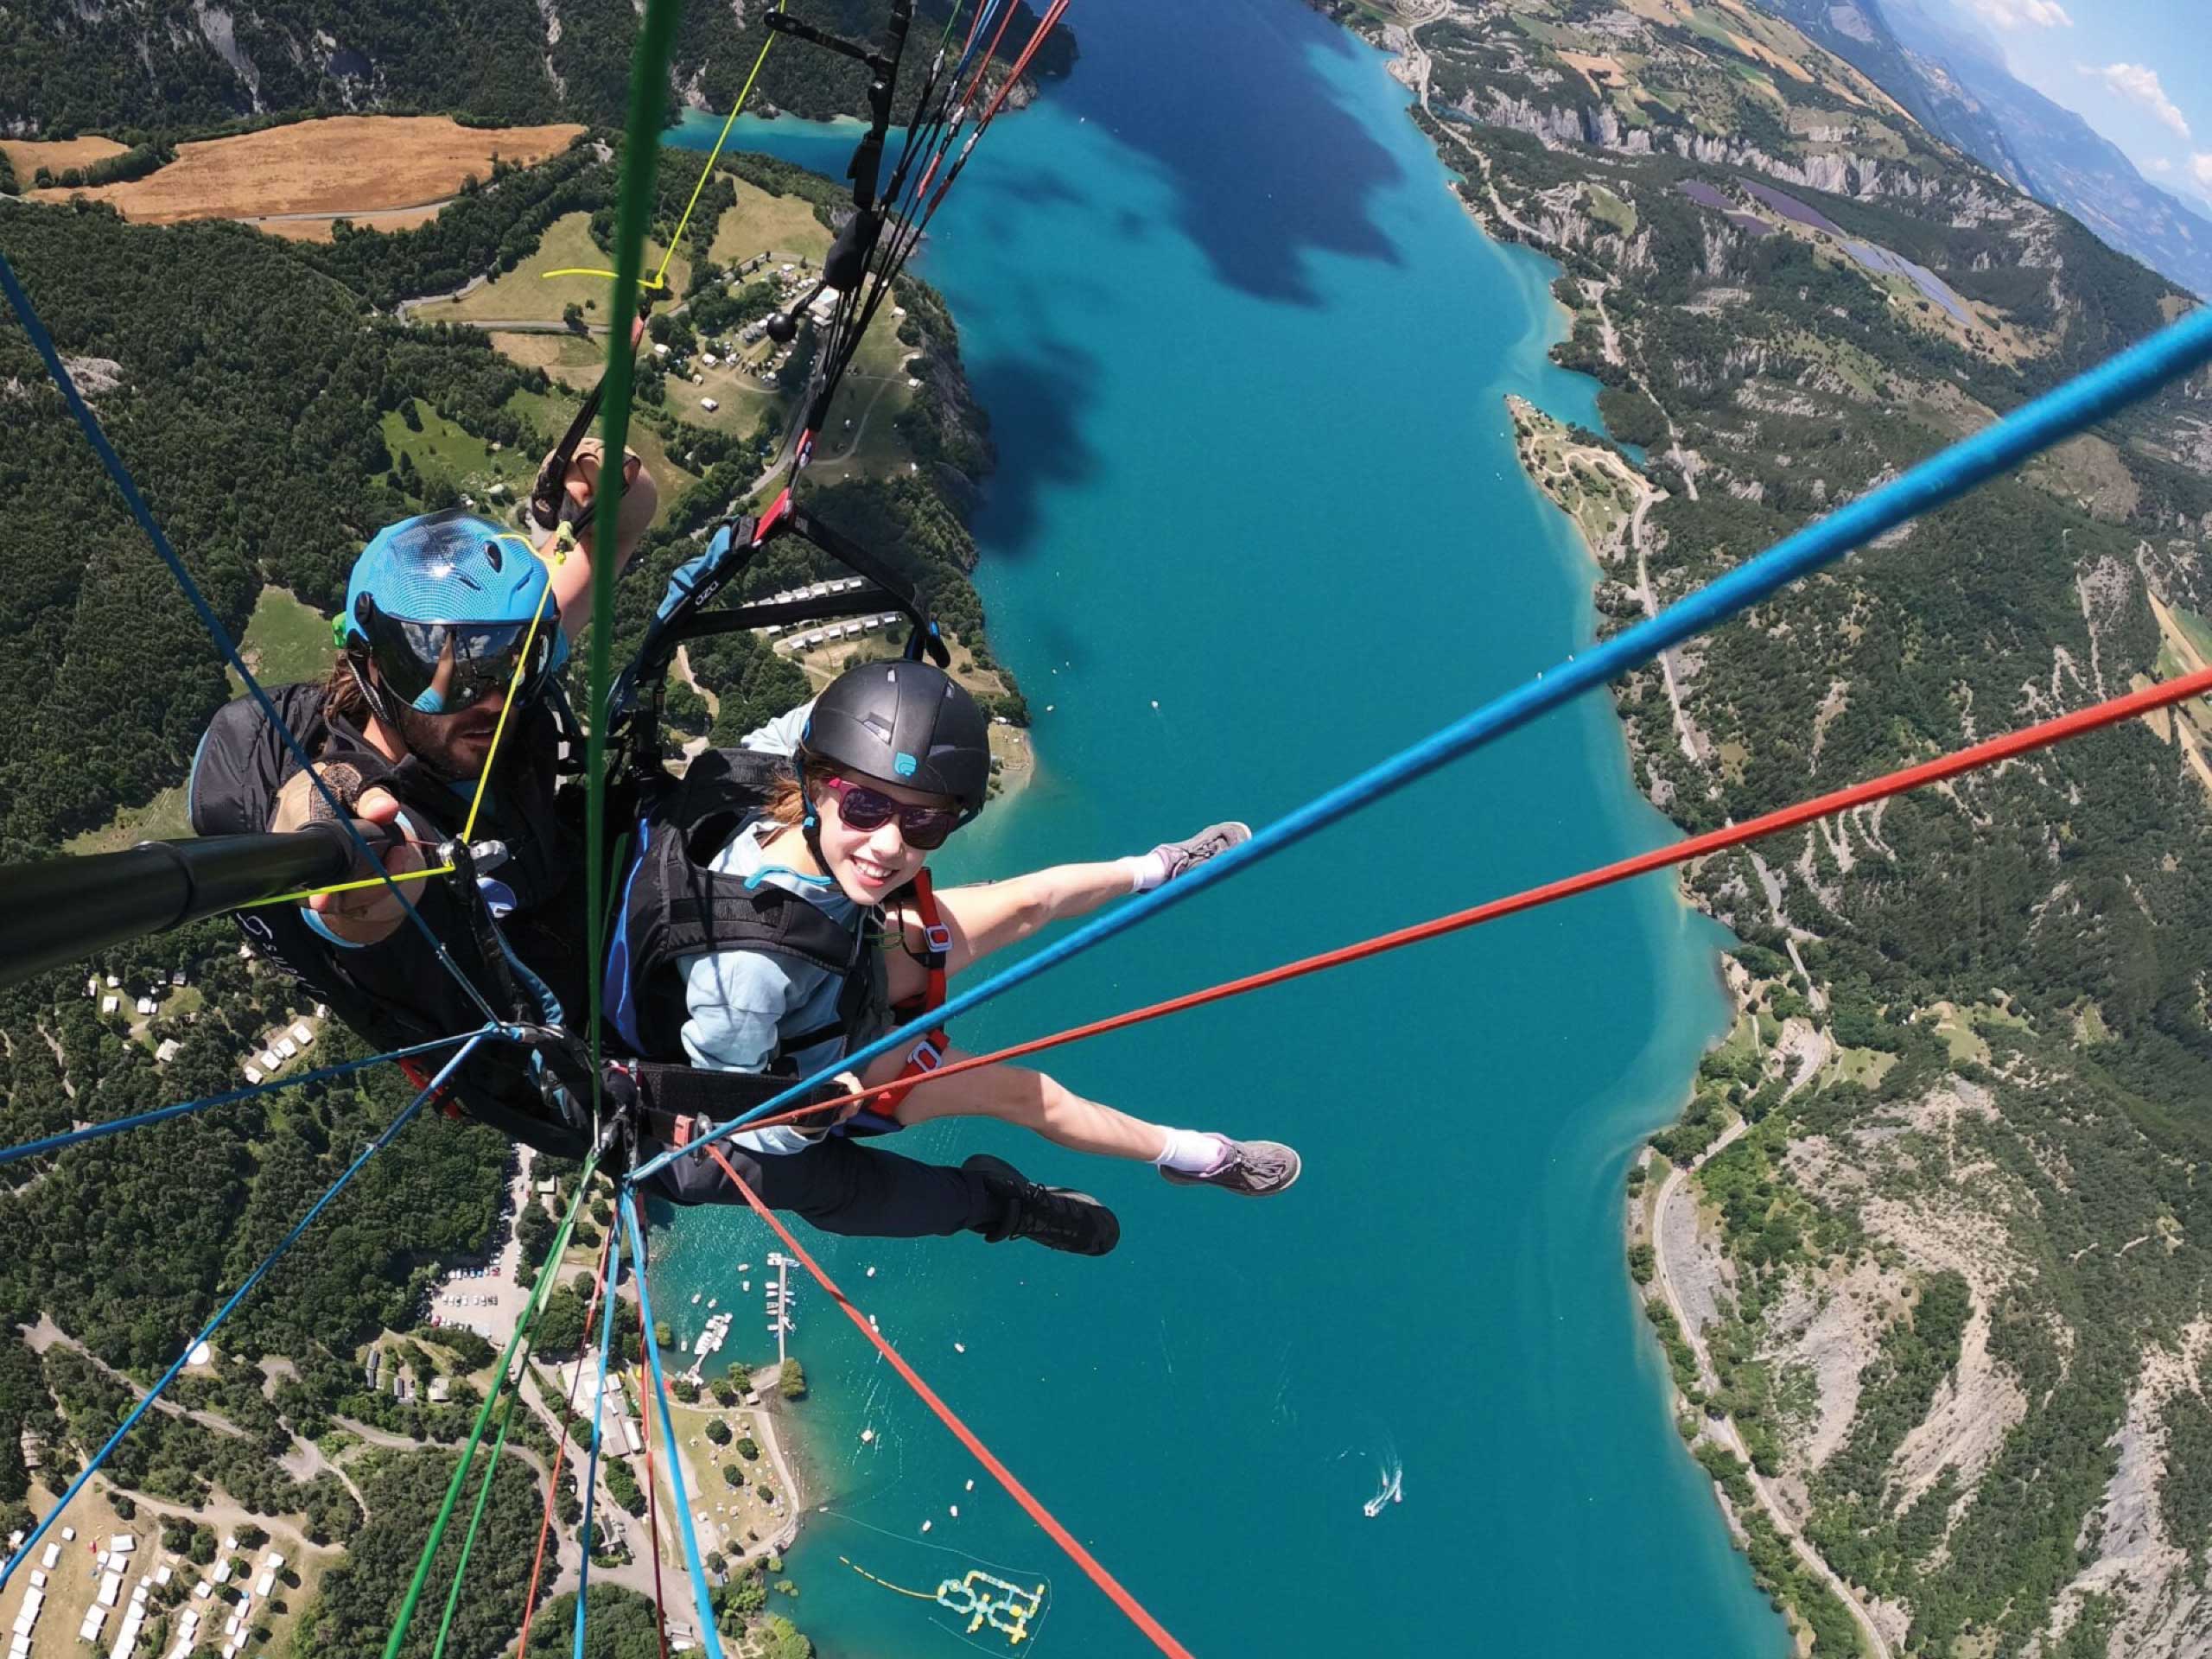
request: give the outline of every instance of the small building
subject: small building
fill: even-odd
[[[169,1039],[162,1041],[156,1049],[156,1058],[157,1064],[168,1064],[181,1051],[181,1044],[178,1039]]]
[[[250,1085],[258,1085],[263,1080],[263,1074],[253,1065],[248,1063],[243,1069],[245,1077]]]
[[[297,1056],[299,1051],[298,1045],[286,1035],[278,1039],[272,1046],[273,1052],[288,1060]]]
[[[273,1549],[266,1553],[263,1560],[264,1567],[272,1571],[283,1569],[286,1562],[286,1558],[283,1553]]]
[[[716,411],[719,407],[718,400],[709,397],[703,397],[699,399],[700,407],[709,413]]]
[[[50,1572],[58,1566],[60,1554],[60,1545],[54,1543],[48,1543],[41,1557],[41,1567]]]
[[[173,969],[169,976],[169,983],[174,988],[184,988],[188,982],[187,972],[182,969]]]
[[[145,1015],[151,1015],[158,1012],[158,1006],[155,1000],[149,996],[141,996],[136,1000],[135,1007],[137,1013]]]
[[[106,976],[105,982],[107,988],[111,990],[120,988],[120,976],[111,973]]]
[[[720,359],[715,352],[702,350],[700,354],[700,360],[707,368],[719,365]]]
[[[115,1556],[124,1555],[133,1553],[137,1546],[135,1537],[130,1535],[117,1535],[111,1539],[109,1546],[110,1554]]]
[[[435,1403],[444,1403],[450,1398],[450,1380],[442,1374],[432,1380],[429,1391],[429,1399]]]
[[[226,1559],[219,1562],[211,1576],[212,1582],[218,1586],[227,1584],[232,1574],[232,1563]],[[228,1547],[235,1548],[234,1543]]]
[[[315,1036],[315,1031],[303,1021],[296,1021],[289,1028],[289,1033],[302,1048],[311,1046]]]
[[[120,1005],[120,1000],[118,995],[111,994],[104,996],[101,1001],[101,1012],[103,1015],[113,1014],[118,1012]]]
[[[258,1055],[258,1062],[267,1073],[272,1074],[281,1070],[283,1063],[283,1058],[272,1050],[265,1050]]]
[[[265,1572],[257,1582],[256,1588],[256,1594],[265,1599],[272,1593],[275,1586],[276,1578],[276,1572],[272,1569]]]

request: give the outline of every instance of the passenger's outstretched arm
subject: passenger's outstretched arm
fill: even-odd
[[[937,894],[938,904],[953,939],[947,972],[955,975],[990,953],[1029,937],[1052,923],[1079,917],[1133,891],[1132,876],[1120,861],[1058,865],[1002,881],[944,890]]]

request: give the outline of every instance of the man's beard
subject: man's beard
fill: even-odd
[[[480,761],[459,759],[455,752],[465,723],[472,736],[481,724],[469,710],[459,715],[432,716],[406,706],[399,709],[401,734],[410,753],[420,760],[429,769],[449,781],[461,782],[474,779],[482,772]]]

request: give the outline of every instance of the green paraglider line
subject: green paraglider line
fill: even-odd
[[[416,1564],[416,1569],[384,1650],[383,1659],[397,1659],[437,1552],[447,1530],[493,1409],[507,1386],[518,1351],[531,1330],[549,1290],[554,1281],[597,1163],[595,1156],[584,1168],[514,1333],[502,1352],[492,1389],[480,1408]]]
[[[600,1107],[605,955],[606,750],[622,481],[633,389],[633,354],[626,327],[610,329],[607,365],[603,375],[603,463],[594,506],[586,774],[587,912],[589,930],[588,1007],[594,1112]],[[641,277],[646,223],[656,188],[661,118],[680,0],[649,0],[633,60],[618,215],[616,274],[611,315],[620,320],[633,315]]]

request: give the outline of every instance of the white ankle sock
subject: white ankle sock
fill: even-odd
[[[1122,857],[1113,861],[1130,877],[1132,892],[1138,893],[1148,892],[1164,884],[1168,877],[1165,862],[1156,849],[1152,852]]]
[[[1216,1134],[1166,1128],[1166,1142],[1162,1151],[1153,1160],[1156,1165],[1185,1173],[1203,1174],[1218,1166],[1228,1155],[1229,1147],[1224,1138]]]

